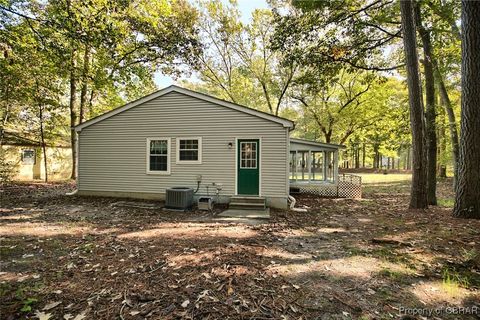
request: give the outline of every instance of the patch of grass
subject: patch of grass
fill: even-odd
[[[18,246],[15,245],[11,246],[0,246],[0,256],[2,259],[6,259],[13,256],[20,254],[22,251],[22,249]]]
[[[446,268],[445,268],[443,272],[443,286],[446,291],[451,295],[455,295],[459,288],[461,287],[465,288],[469,288],[470,284],[469,279],[463,275],[457,272],[453,269],[453,270]]]
[[[404,265],[413,270],[417,269],[414,259],[407,254],[397,252],[388,247],[383,247],[372,250],[370,253],[371,256],[378,258],[385,261]]]
[[[404,274],[400,272],[389,269],[384,267],[379,273],[380,276],[385,277],[391,279],[395,281],[399,279],[404,276]]]
[[[410,181],[412,175],[410,174],[389,173],[385,174],[381,173],[361,173],[357,175],[360,175],[362,178],[362,183],[365,184],[384,183],[389,182]]]
[[[21,312],[28,313],[32,311],[32,306],[38,302],[38,298],[35,297],[38,292],[40,291],[44,284],[40,282],[33,284],[23,284],[15,290],[15,295],[17,300],[21,301],[22,306],[20,309]]]
[[[385,267],[380,270],[378,274],[382,277],[390,279],[390,280],[399,284],[406,284],[408,283],[409,275],[403,272],[392,270],[387,267]]]
[[[462,260],[466,261],[467,262],[471,261],[475,261],[479,258],[480,258],[479,252],[475,249],[473,248],[469,250],[462,248]]]
[[[34,282],[36,283],[24,284],[23,284],[17,288],[15,294],[18,300],[25,300],[32,296],[34,294],[39,292],[44,286],[43,282]]]
[[[370,250],[362,249],[357,247],[346,245],[342,245],[343,248],[348,256],[360,256],[377,258],[384,261],[398,264],[402,264],[409,268],[413,270],[417,269],[414,259],[407,254],[403,253],[399,253],[387,246]]]
[[[409,192],[410,188],[410,181],[398,181],[396,182],[381,182],[377,183],[363,184],[362,186],[364,193],[369,194],[387,193],[390,194],[404,194]]]
[[[365,250],[360,248],[346,245],[343,245],[343,248],[348,256],[368,256],[368,251]]]
[[[454,206],[454,199],[452,198],[438,198],[437,201],[438,206],[450,208],[453,208]]]
[[[89,254],[87,253],[92,253],[94,245],[93,243],[86,243],[81,246],[81,249],[84,253]]]
[[[386,302],[393,302],[396,300],[388,289],[384,288],[379,288],[376,292],[376,294],[375,294],[379,299],[380,300]]]
[[[7,293],[11,291],[12,289],[10,284],[8,283],[0,283],[0,298],[1,298],[7,295]]]

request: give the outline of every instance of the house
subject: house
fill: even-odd
[[[268,207],[286,208],[291,182],[297,186],[329,184],[334,186],[338,180],[338,151],[341,146],[290,138],[294,125],[292,121],[176,86],[171,86],[161,90],[90,120],[76,127],[78,135],[78,164],[77,193],[81,195],[95,195],[159,199],[164,198],[166,187],[187,186],[197,190],[196,196],[216,194],[218,202],[229,202],[230,197],[239,195],[265,198]]]
[[[4,131],[1,147],[1,151],[4,157],[5,163],[8,164],[8,168],[1,168],[10,171],[8,174],[12,180],[22,181],[43,180],[45,176],[44,157],[42,148],[40,142],[31,139],[16,132]],[[71,173],[71,148],[67,145],[53,145],[47,144],[45,149],[47,156],[47,167],[49,180],[69,180]]]

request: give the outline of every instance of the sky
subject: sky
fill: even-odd
[[[256,9],[264,9],[269,8],[266,0],[237,0],[238,2],[239,9],[242,15],[241,19],[243,23],[248,23],[250,19],[252,12]],[[155,83],[159,89],[169,86],[175,82],[171,77],[164,75],[157,71],[154,76]],[[228,0],[222,0],[222,2],[228,3]]]

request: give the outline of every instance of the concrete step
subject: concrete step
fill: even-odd
[[[265,199],[264,197],[246,196],[234,196],[232,197],[231,197],[230,201],[236,203],[260,203],[265,204]]]
[[[270,218],[270,212],[269,208],[261,210],[251,210],[233,209],[229,209],[217,215],[215,219],[223,220],[227,222],[250,223],[258,223],[259,220],[268,219]]]
[[[265,210],[266,206],[266,200],[264,197],[248,196],[235,196],[230,199],[229,209],[252,210]]]
[[[265,208],[265,204],[263,203],[244,203],[234,202],[230,202],[229,207],[229,209],[236,209],[255,210],[264,210]]]

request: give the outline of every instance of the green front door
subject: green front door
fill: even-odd
[[[259,161],[260,157],[260,145],[258,139],[239,139],[237,145],[237,179],[238,177],[237,186],[237,193],[240,195],[259,195],[259,169],[260,165]]]

